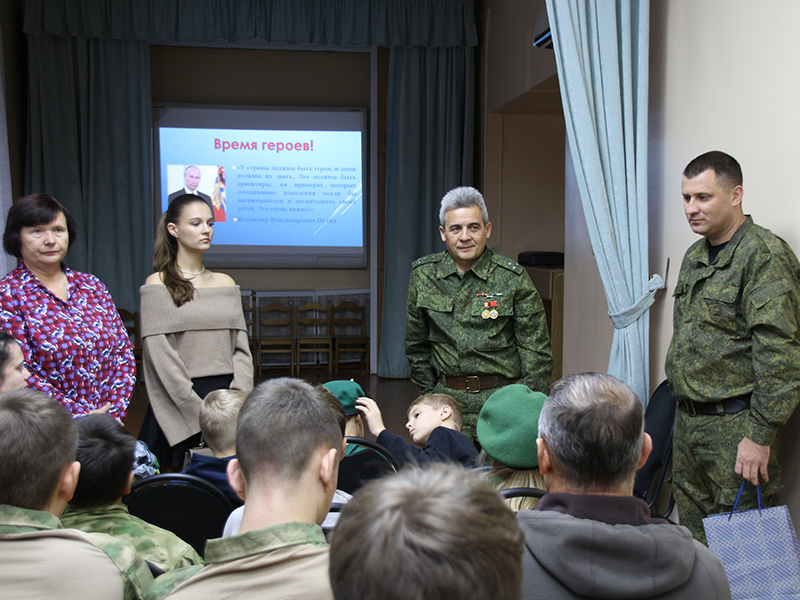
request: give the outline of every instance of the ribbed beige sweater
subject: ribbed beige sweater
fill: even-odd
[[[141,305],[141,322],[145,381],[150,403],[160,426],[170,444],[174,445],[200,431],[199,414],[202,399],[193,391],[191,378],[233,374],[231,389],[250,391],[253,386],[253,366],[238,286],[199,288],[195,290],[194,299],[177,308],[165,285],[151,284],[140,287]]]

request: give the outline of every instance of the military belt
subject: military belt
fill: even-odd
[[[495,375],[474,376],[458,377],[441,374],[440,379],[441,383],[450,388],[458,390],[465,390],[469,393],[478,393],[483,390],[505,386],[515,382],[503,376]]]
[[[750,408],[751,393],[716,402],[696,402],[686,399],[678,399],[678,406],[683,410],[692,416],[701,415],[711,415],[734,414],[746,409]]]

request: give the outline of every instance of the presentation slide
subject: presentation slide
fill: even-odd
[[[165,211],[171,198],[187,192],[197,193],[211,206],[215,220],[214,246],[285,247],[364,247],[363,160],[362,131],[224,129],[180,127],[158,127],[161,209]]]

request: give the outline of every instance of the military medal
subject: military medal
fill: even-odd
[[[501,293],[479,293],[476,295],[487,299],[483,303],[484,310],[480,314],[483,319],[497,319],[499,314],[496,308],[498,305],[498,301],[492,299],[496,296],[501,296]]]

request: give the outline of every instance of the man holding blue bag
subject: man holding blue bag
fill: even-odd
[[[800,325],[800,265],[790,247],[772,232],[755,224],[742,210],[743,189],[741,168],[735,158],[715,150],[693,159],[683,172],[682,189],[685,214],[693,231],[704,236],[685,253],[674,294],[674,333],[664,365],[672,394],[680,401],[676,412],[673,468],[674,490],[681,524],[689,528],[696,539],[706,542],[702,519],[710,514],[731,511],[743,478],[751,483],[739,504],[740,509],[757,508],[756,485],[760,480],[764,506],[775,506],[781,485],[777,457],[782,429],[800,400]]]

